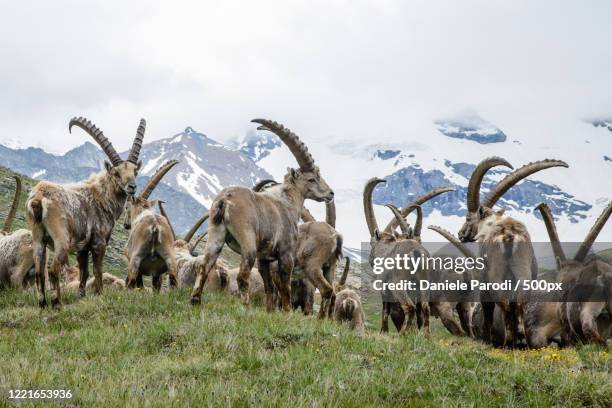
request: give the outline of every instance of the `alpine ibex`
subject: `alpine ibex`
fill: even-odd
[[[441,319],[446,329],[453,334],[461,336],[467,333],[470,337],[474,337],[472,326],[472,315],[473,303],[467,294],[465,297],[456,301],[446,301],[430,302],[431,307]],[[467,270],[460,274],[454,271],[440,270],[433,270],[430,279],[438,282],[442,282],[446,280],[451,281],[459,279],[469,284],[471,277],[471,271]],[[437,226],[430,226],[427,228],[440,234],[459,250],[464,257],[470,259],[476,259],[475,254],[448,231]],[[459,317],[460,325],[455,321],[453,310],[456,310]]]
[[[138,160],[146,125],[144,119],[141,120],[127,160],[122,160],[112,145],[100,130],[87,119],[81,117],[70,120],[69,131],[74,126],[80,127],[98,143],[111,161],[104,163],[105,169],[85,182],[71,185],[61,185],[45,181],[38,183],[30,193],[27,203],[27,217],[33,236],[33,246],[37,285],[39,289],[39,307],[47,307],[44,268],[47,245],[53,249],[54,257],[49,276],[56,294],[51,303],[56,307],[61,306],[61,298],[59,277],[61,272],[68,264],[68,254],[70,250],[76,250],[80,273],[80,295],[84,296],[88,274],[88,259],[91,252],[93,260],[95,280],[94,291],[99,294],[102,290],[103,260],[110,237],[116,221],[123,211],[127,198],[136,192],[136,177],[141,165]]]
[[[177,239],[169,217],[166,213],[162,201],[158,202],[161,215],[167,219],[173,239],[173,245],[176,258],[178,283],[178,287],[193,287],[200,269],[203,267],[203,256],[199,256],[194,253],[198,241],[191,243],[193,237],[202,224],[209,218],[208,210],[199,218],[182,239]],[[209,275],[205,285],[206,290],[226,290],[229,284],[228,267],[220,258],[216,261],[214,271]],[[202,237],[207,234],[201,234]]]
[[[496,166],[503,166],[514,169],[507,161],[498,157],[492,157],[484,160],[476,167],[469,181],[467,192],[467,211],[466,220],[458,235],[461,241],[466,242],[478,241],[481,246],[481,256],[486,259],[485,278],[487,282],[501,282],[509,277],[515,281],[535,278],[537,274],[537,266],[530,237],[524,224],[512,218],[503,215],[504,210],[494,211],[493,207],[506,191],[523,179],[536,172],[553,167],[569,167],[565,162],[557,160],[544,160],[528,164],[512,172],[495,185],[481,204],[480,197],[480,186],[487,171]],[[489,342],[495,304],[499,306],[506,329],[506,333],[510,335],[512,348],[517,345],[523,324],[524,310],[524,300],[523,295],[520,291],[514,300],[500,299],[496,302],[492,301],[493,294],[485,292],[482,304],[485,322],[484,329],[484,340]]]
[[[153,209],[155,203],[147,200],[150,195],[162,179],[179,161],[171,160],[160,167],[148,182],[139,196],[131,196],[127,199],[124,226],[130,232],[125,249],[125,254],[128,260],[128,273],[126,284],[128,288],[138,287],[143,288],[143,275],[152,276],[152,287],[157,293],[161,288],[161,275],[168,272],[169,276],[169,287],[177,287],[177,263],[174,248],[174,239],[173,230],[165,216],[156,214]]]
[[[365,317],[361,300],[361,298],[357,292],[344,286],[347,279],[350,267],[350,262],[349,258],[346,258],[345,268],[339,283],[335,297],[334,312],[334,318],[338,323],[348,322],[350,328],[355,331],[360,335],[364,335],[365,323]]]
[[[70,291],[77,290],[80,286],[79,276],[80,274],[79,268],[75,266],[72,266],[65,269],[65,273],[66,281],[64,286],[64,290]],[[119,289],[125,289],[126,285],[125,280],[111,274],[104,272],[102,278],[104,286]],[[91,288],[95,282],[95,278],[90,278],[86,283],[86,288]]]
[[[305,198],[329,202],[333,200],[334,193],[322,177],[306,147],[294,133],[275,122],[263,119],[255,119],[254,122],[275,133],[289,148],[299,164],[300,169],[289,169],[282,184],[257,193],[246,187],[230,187],[221,191],[214,200],[210,210],[211,216],[208,239],[204,252],[204,264],[194,286],[191,300],[192,304],[200,304],[201,294],[206,279],[225,243],[233,250],[241,255],[240,271],[238,281],[243,302],[249,303],[249,278],[254,262],[258,259],[258,269],[263,278],[266,292],[266,307],[269,312],[275,310],[274,286],[270,272],[270,262],[278,261],[279,289],[283,311],[288,311],[290,307],[291,275],[295,262],[298,239],[298,222]]]
[[[333,284],[337,261],[342,255],[342,246],[343,240],[342,235],[335,230],[336,216],[335,202],[326,203],[326,221],[316,221],[306,207],[301,210],[301,217],[304,222],[298,226],[298,241],[295,266],[291,283],[291,302],[294,309],[301,308],[305,315],[311,314],[313,310],[315,288],[319,289],[321,296],[321,305],[319,311],[319,318],[332,315],[333,304],[331,300],[334,294]],[[253,191],[258,192],[268,185],[279,185],[272,180],[263,180],[253,187]],[[277,263],[273,261],[270,268],[271,273],[276,284],[278,280]]]
[[[543,203],[537,207],[543,218],[557,262],[558,280],[564,287],[562,302],[532,302],[527,305],[525,322],[527,338],[532,347],[544,347],[560,333],[564,345],[579,341],[597,343],[606,346],[606,341],[597,328],[604,318],[598,319],[606,309],[609,317],[612,313],[612,296],[610,292],[612,285],[612,266],[598,259],[587,260],[587,256],[598,235],[606,223],[612,212],[612,202],[605,208],[592,227],[582,243],[573,259],[567,259],[559,239],[553,217],[549,207]],[[600,299],[580,301],[576,298],[587,298],[596,293]]]
[[[390,207],[395,216],[381,233],[379,229],[372,204],[372,194],[376,185],[386,180],[372,178],[366,183],[363,199],[365,217],[371,237],[370,264],[373,266],[376,259],[394,258],[406,256],[410,257],[429,256],[418,240],[409,237],[414,235],[403,219],[411,210],[440,194],[454,190],[448,187],[435,189],[416,198],[399,212],[392,206]],[[418,323],[423,323],[427,332],[429,328],[429,307],[426,293],[422,293],[403,291],[386,291],[381,292],[383,304],[381,332],[388,332],[388,318],[391,317],[399,332],[403,333],[411,324],[416,313]],[[427,271],[421,268],[412,274],[408,271],[394,268],[385,270],[382,276],[382,282],[396,282],[412,280],[426,279]],[[394,230],[399,225],[402,229],[402,235],[397,235]],[[420,238],[420,226],[415,226],[417,230]]]
[[[32,236],[30,231],[25,229],[21,229],[11,233],[11,229],[15,218],[20,199],[22,188],[22,184],[21,180],[18,176],[14,176],[16,183],[15,193],[12,204],[4,224],[2,231],[0,231],[0,288],[5,287],[14,287],[18,288],[26,286],[34,266],[33,252],[32,247]]]

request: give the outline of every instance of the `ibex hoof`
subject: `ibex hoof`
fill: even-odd
[[[39,308],[43,309],[47,307],[48,304],[47,303],[46,299],[42,299],[44,300],[39,300],[38,305],[39,303]]]
[[[61,301],[58,299],[53,299],[51,303],[52,303],[52,305],[53,309],[58,310],[60,310],[62,305],[61,306]]]
[[[201,298],[197,296],[192,296],[191,299],[191,305],[192,305],[196,306],[201,304]]]
[[[83,290],[79,290],[79,295],[82,299],[83,298],[86,296],[86,292],[85,289],[81,289]]]

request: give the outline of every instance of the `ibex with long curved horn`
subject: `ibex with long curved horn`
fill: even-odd
[[[208,239],[204,252],[205,264],[194,286],[191,300],[192,304],[200,304],[201,292],[207,277],[225,243],[234,251],[241,254],[240,272],[237,278],[244,303],[249,302],[249,278],[254,262],[258,259],[258,269],[265,283],[267,311],[275,310],[274,287],[270,272],[270,262],[278,260],[278,266],[282,309],[288,311],[290,307],[291,275],[294,266],[298,239],[298,220],[305,199],[329,202],[333,200],[334,193],[322,177],[306,147],[295,134],[278,123],[263,119],[253,119],[254,122],[275,133],[289,148],[299,164],[299,169],[289,169],[282,184],[259,193],[244,187],[230,187],[223,190],[217,195],[210,209],[211,216]]]
[[[598,259],[587,260],[587,256],[598,235],[603,228],[612,213],[612,203],[608,204],[596,221],[583,241],[573,259],[567,258],[559,240],[551,210],[546,204],[542,203],[535,208],[540,211],[548,233],[557,263],[558,281],[562,283],[564,290],[563,302],[532,302],[527,305],[525,322],[527,338],[531,347],[542,347],[548,345],[559,333],[564,343],[587,342],[593,342],[606,346],[606,341],[600,332],[598,322],[605,320],[597,318],[606,310],[608,315],[612,315],[612,296],[609,291],[612,286],[612,266]],[[592,301],[573,299],[579,297],[583,298],[597,292],[604,294],[604,298]]]
[[[128,288],[138,287],[143,288],[143,275],[152,276],[153,289],[158,292],[161,288],[161,275],[168,272],[169,276],[169,287],[177,287],[177,265],[174,247],[174,237],[173,230],[165,216],[156,214],[153,209],[155,203],[148,200],[150,195],[162,179],[179,161],[171,160],[160,167],[147,183],[140,195],[128,198],[126,205],[126,213],[124,227],[130,231],[125,249],[125,254],[128,260],[128,273],[126,284]]]
[[[393,213],[394,217],[381,233],[376,220],[372,203],[372,194],[376,185],[386,181],[378,178],[372,178],[366,184],[363,197],[364,211],[371,238],[370,242],[371,246],[369,263],[373,266],[376,259],[393,258],[400,256],[417,257],[421,254],[427,256],[429,252],[420,244],[420,232],[422,221],[417,220],[414,230],[410,228],[403,218],[412,210],[417,209],[417,214],[422,214],[419,206],[442,193],[453,191],[450,187],[438,188],[418,197],[400,210],[392,206],[388,206]],[[426,294],[406,291],[395,291],[391,292],[382,290],[382,321],[381,332],[388,332],[388,321],[389,315],[401,334],[411,325],[416,314],[418,326],[425,325],[425,330],[429,331],[429,306]],[[394,269],[387,269],[381,276],[385,283],[413,280],[426,279],[427,271],[422,268],[412,274],[405,270]],[[398,225],[403,233],[397,234],[395,230]]]
[[[34,264],[32,245],[32,235],[30,231],[26,229],[21,229],[11,233],[12,225],[16,215],[19,204],[22,188],[22,184],[21,179],[17,176],[13,176],[16,182],[16,186],[14,198],[3,228],[0,232],[0,287],[11,287],[20,288],[26,286],[32,275]]]
[[[498,157],[492,157],[482,161],[475,169],[469,181],[467,193],[467,211],[466,220],[458,235],[462,242],[478,241],[481,245],[481,255],[487,260],[486,281],[491,282],[502,282],[510,275],[514,281],[535,278],[537,267],[530,237],[524,224],[510,217],[504,216],[502,211],[493,211],[493,207],[502,196],[513,186],[533,173],[552,167],[569,167],[565,162],[557,160],[544,160],[528,164],[512,172],[495,185],[488,194],[483,202],[480,201],[480,186],[487,171],[496,166],[502,166],[513,169],[507,161]],[[485,320],[484,333],[485,341],[490,341],[491,324],[496,303],[500,307],[507,334],[511,337],[512,348],[518,343],[524,315],[522,293],[518,292],[518,299],[510,301],[503,299],[496,302],[486,299],[482,303]]]
[[[94,291],[101,294],[102,288],[103,260],[110,237],[116,221],[123,211],[127,198],[136,192],[136,177],[141,165],[138,159],[145,130],[145,120],[141,120],[127,160],[122,160],[112,145],[100,130],[87,119],[80,117],[69,121],[69,131],[74,126],[80,127],[98,143],[111,161],[104,163],[106,169],[82,183],[71,185],[61,185],[45,181],[38,183],[30,193],[27,204],[27,218],[32,231],[37,285],[40,293],[39,304],[41,308],[47,305],[43,270],[46,257],[46,249],[49,245],[55,253],[49,276],[55,292],[52,304],[58,308],[61,304],[61,298],[59,277],[61,272],[68,264],[68,254],[70,250],[76,250],[80,273],[80,293],[83,297],[88,276],[88,261],[90,252],[93,258],[95,280]]]
[[[336,216],[335,202],[326,203],[326,214],[325,221],[317,221],[305,206],[301,212],[301,217],[304,222],[298,226],[298,242],[296,256],[296,262],[291,283],[291,301],[293,309],[301,308],[305,315],[311,314],[313,309],[315,288],[319,289],[321,296],[321,305],[319,311],[319,319],[327,316],[331,317],[333,312],[333,300],[334,292],[333,283],[338,259],[342,256],[343,236],[335,230]],[[266,187],[271,188],[279,184],[272,180],[264,180],[253,186],[253,191],[257,192],[261,191]],[[278,277],[277,270],[277,263],[273,262],[271,266],[271,273],[274,278]],[[272,279],[277,283],[279,279]]]

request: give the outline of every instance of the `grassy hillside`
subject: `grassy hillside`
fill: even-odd
[[[385,337],[370,329],[364,338],[355,337],[346,327],[292,313],[267,314],[259,307],[245,307],[231,296],[205,294],[204,307],[194,308],[188,304],[188,291],[180,290],[160,294],[107,290],[102,297],[90,296],[82,300],[70,295],[62,312],[38,311],[33,293],[6,292],[0,295],[0,366],[0,388],[69,388],[75,393],[72,403],[81,406],[107,406],[284,405],[307,406],[421,405],[478,406],[610,406],[612,402],[611,359],[607,353],[592,347],[565,350],[513,351],[496,350],[467,339],[450,337],[437,323],[430,338],[414,332],[400,338],[396,333]]]
[[[537,351],[510,351],[493,349],[469,339],[452,337],[435,320],[431,336],[413,332],[404,336],[379,334],[379,305],[376,296],[366,306],[368,327],[363,338],[357,337],[344,326],[295,313],[268,314],[258,305],[245,307],[229,295],[205,293],[203,307],[189,306],[189,290],[176,290],[160,294],[106,290],[102,296],[89,295],[83,299],[67,293],[62,311],[38,310],[35,291],[0,291],[0,406],[8,406],[5,390],[13,388],[40,389],[72,389],[71,406],[200,406],[204,405],[271,406],[424,406],[612,406],[612,359],[607,352],[592,346],[561,350],[549,348]],[[126,235],[122,228],[115,229],[106,269],[125,277],[125,261],[121,253]],[[14,188],[8,170],[0,169],[0,219],[6,214],[10,199],[5,192]],[[231,264],[236,264],[237,256],[225,254]],[[23,227],[23,214],[20,210],[18,224]]]

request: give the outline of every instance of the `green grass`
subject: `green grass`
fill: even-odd
[[[203,308],[188,305],[189,291],[179,290],[159,294],[107,290],[102,296],[88,296],[84,300],[68,294],[62,311],[38,311],[34,290],[24,292],[6,291],[0,294],[0,388],[19,388],[72,389],[74,396],[72,403],[81,406],[101,406],[286,405],[288,400],[295,406],[431,405],[462,406],[523,406],[582,405],[608,406],[612,403],[611,360],[607,353],[594,347],[567,350],[513,351],[496,350],[467,339],[450,337],[437,323],[429,338],[420,333],[382,336],[377,333],[377,317],[369,315],[370,326],[364,338],[357,337],[344,326],[295,313],[268,314],[258,306],[245,307],[236,299],[224,294],[205,294]]]
[[[89,295],[81,300],[73,294],[65,294],[62,311],[38,310],[35,289],[24,291],[0,291],[0,406],[15,406],[5,400],[7,389],[71,389],[74,395],[70,403],[77,406],[263,406],[612,406],[612,360],[607,352],[592,346],[562,350],[516,351],[496,350],[469,339],[452,337],[435,320],[431,336],[413,332],[404,336],[379,334],[379,300],[375,297],[365,305],[368,323],[365,338],[357,337],[344,326],[295,313],[268,314],[258,306],[245,307],[236,299],[224,294],[204,294],[204,306],[194,308],[188,304],[188,290],[177,290],[159,294],[106,290],[102,296]],[[122,251],[126,236],[124,229],[116,227],[105,264],[106,271],[125,277],[125,261]],[[0,169],[0,220],[11,205],[6,193],[14,189],[9,170]],[[232,266],[238,261],[236,255],[224,252],[224,256]],[[15,228],[24,227],[23,204]],[[25,178],[24,204],[27,191],[35,183]]]

